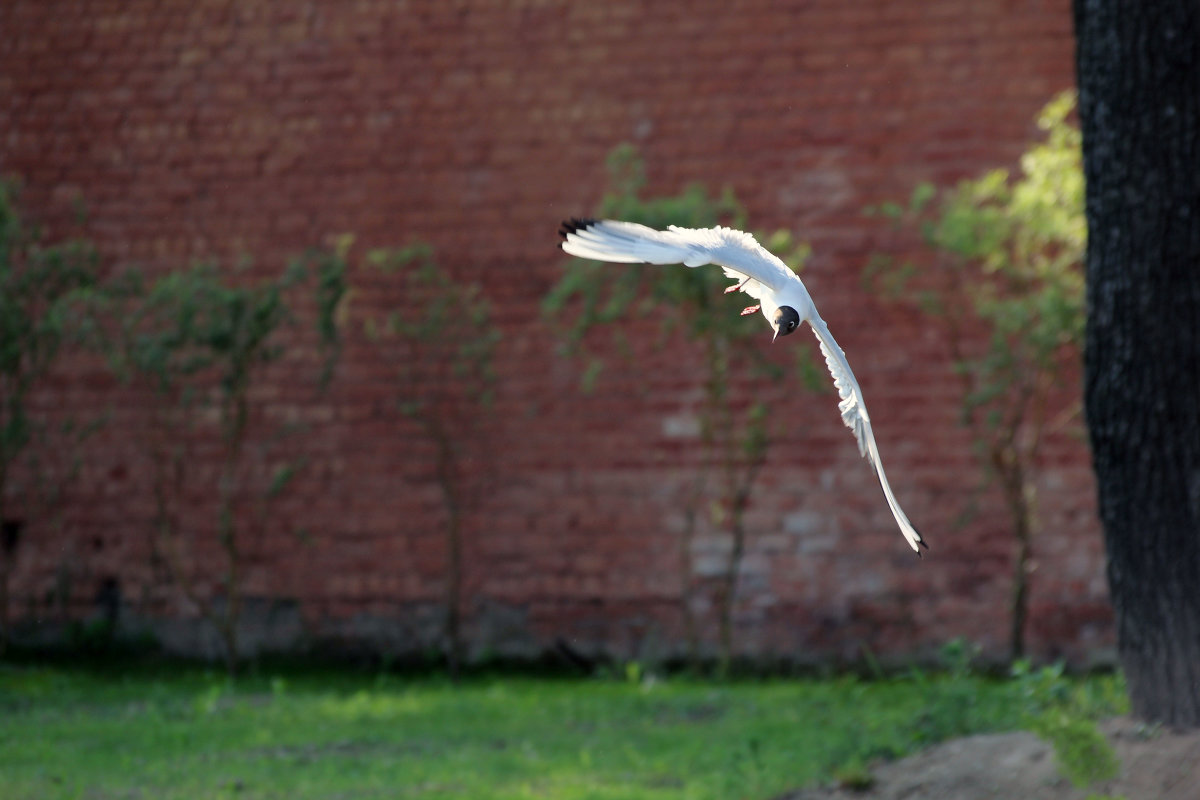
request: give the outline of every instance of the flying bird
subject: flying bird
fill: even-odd
[[[561,250],[580,258],[619,263],[682,264],[691,268],[709,264],[721,265],[726,276],[737,282],[724,291],[745,293],[759,302],[742,310],[743,315],[760,311],[774,330],[773,340],[794,332],[806,321],[814,332],[840,397],[839,408],[844,423],[855,434],[861,454],[868,460],[877,475],[890,510],[909,545],[920,556],[920,547],[929,547],[899,505],[885,475],[862,392],[846,358],[821,317],[801,279],[784,262],[759,244],[751,234],[725,227],[693,229],[671,226],[664,232],[632,222],[570,218],[559,228]]]

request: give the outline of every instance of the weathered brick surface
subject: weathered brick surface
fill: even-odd
[[[660,349],[651,325],[630,324],[637,360],[612,362],[593,395],[578,392],[578,367],[561,357],[537,304],[562,267],[553,232],[560,217],[592,211],[605,185],[604,157],[615,144],[632,141],[647,160],[650,193],[673,193],[692,181],[735,189],[757,228],[792,227],[814,246],[805,280],[859,375],[898,497],[934,547],[922,563],[904,548],[871,473],[838,420],[832,395],[813,397],[791,386],[756,387],[778,400],[771,456],[747,517],[750,536],[737,615],[739,648],[747,653],[801,659],[922,653],[959,634],[1003,651],[1011,553],[1002,504],[990,491],[979,496],[969,436],[957,425],[956,390],[944,343],[915,312],[865,296],[859,276],[872,251],[913,246],[861,212],[866,205],[905,196],[918,180],[949,181],[1012,161],[1034,135],[1034,112],[1073,79],[1069,4],[1066,0],[899,2],[889,0],[656,4],[643,2],[360,0],[345,3],[9,0],[0,6],[0,171],[23,179],[27,209],[53,233],[68,232],[79,200],[89,210],[85,228],[111,264],[138,263],[156,271],[195,260],[252,254],[262,274],[277,272],[287,256],[352,231],[362,248],[425,239],[459,278],[482,281],[502,329],[497,398],[484,424],[478,466],[492,475],[466,536],[468,625],[475,653],[531,653],[562,637],[580,649],[650,657],[681,650],[679,534],[698,447],[689,417],[699,410],[698,351],[684,340]],[[320,396],[306,377],[316,357],[309,338],[270,374],[256,425],[303,422],[305,435],[282,446],[310,461],[256,542],[245,580],[253,596],[294,600],[306,635],[344,637],[400,649],[435,637],[445,551],[430,446],[393,411],[388,362],[351,329],[333,388]],[[84,464],[57,524],[33,523],[13,574],[17,616],[36,624],[88,613],[100,584],[116,579],[129,612],[166,629],[188,613],[148,555],[151,466],[138,443],[148,402],[82,358],[67,365],[38,402],[55,413],[107,407],[109,424],[83,448]],[[1082,658],[1112,643],[1091,477],[1083,442],[1065,435],[1048,443],[1030,637],[1036,653]],[[387,284],[361,274],[352,309],[384,308],[401,300]],[[720,533],[701,526],[695,547],[699,566],[728,549]],[[198,487],[183,508],[199,531],[213,528]],[[190,464],[201,488],[217,471],[212,448]],[[220,556],[214,546],[197,546],[198,574]],[[816,348],[807,334],[775,346]]]

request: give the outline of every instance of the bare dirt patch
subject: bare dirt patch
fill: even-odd
[[[1029,732],[980,735],[949,741],[909,758],[872,768],[873,786],[863,791],[834,787],[811,788],[783,796],[777,800],[1084,800],[1092,795],[1106,795],[1134,800],[1200,800],[1200,730],[1183,733],[1147,728],[1130,719],[1120,718],[1103,723],[1101,728],[1114,747],[1121,762],[1120,777],[1082,789],[1075,788],[1058,772],[1052,747]]]

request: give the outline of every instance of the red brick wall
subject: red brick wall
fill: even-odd
[[[1036,132],[1031,120],[1044,101],[1073,82],[1069,2],[1062,0],[631,2],[364,0],[343,3],[8,0],[0,10],[0,172],[23,179],[27,210],[53,233],[67,232],[77,199],[89,209],[85,229],[111,264],[137,263],[158,270],[195,260],[252,254],[262,274],[275,273],[287,256],[346,231],[357,235],[360,248],[425,239],[458,278],[482,282],[505,335],[497,353],[498,393],[483,430],[494,476],[468,528],[468,629],[475,653],[534,653],[561,637],[581,649],[648,658],[681,649],[679,526],[698,443],[666,432],[668,419],[697,412],[696,349],[684,340],[661,349],[648,325],[629,332],[639,359],[611,364],[593,395],[577,392],[578,366],[561,358],[537,304],[562,267],[554,233],[559,218],[591,212],[605,187],[604,156],[619,142],[633,142],[647,161],[648,193],[673,193],[692,181],[735,190],[756,228],[792,227],[814,247],[804,278],[860,378],[895,491],[934,549],[919,563],[904,546],[872,475],[837,416],[834,398],[777,386],[776,440],[752,507],[736,637],[740,651],[802,660],[855,656],[864,646],[885,657],[906,657],[963,634],[1003,653],[1011,553],[1002,506],[990,491],[977,497],[977,514],[958,524],[979,480],[941,340],[917,313],[865,295],[859,274],[873,251],[912,246],[861,209],[908,193],[918,180],[945,182],[1013,161]],[[350,330],[336,381],[323,397],[306,382],[312,342],[277,366],[262,391],[262,424],[304,422],[304,439],[285,445],[311,459],[255,549],[246,582],[251,595],[275,600],[292,633],[400,648],[434,640],[443,573],[442,513],[425,443],[390,410],[389,366],[361,335]],[[161,635],[181,641],[194,612],[175,601],[148,557],[150,464],[136,443],[147,405],[84,358],[65,368],[39,402],[51,410],[109,407],[109,424],[89,443],[61,525],[32,524],[15,568],[16,614],[35,630],[58,619],[52,596],[71,597],[62,614],[83,614],[105,577],[118,580],[129,617],[152,621]],[[1087,658],[1113,642],[1086,446],[1066,435],[1049,443],[1030,637],[1037,653]],[[358,309],[398,302],[394,289],[379,281],[356,292]],[[701,531],[700,554],[722,551],[716,531]],[[201,481],[216,468],[202,453],[192,466]],[[806,334],[774,347],[816,349]]]

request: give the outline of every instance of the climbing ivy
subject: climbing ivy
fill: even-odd
[[[73,310],[74,299],[97,283],[97,253],[90,243],[82,239],[48,242],[40,230],[24,221],[19,213],[17,184],[9,180],[0,180],[0,520],[4,527],[0,539],[0,655],[8,643],[8,578],[24,525],[10,515],[8,507],[15,471],[23,460],[37,461],[39,446],[45,451],[46,420],[38,418],[30,406],[31,396],[53,366],[64,345],[82,331]]]
[[[296,292],[308,287],[316,309],[316,326],[327,353],[317,376],[322,384],[328,381],[337,349],[336,309],[345,289],[345,257],[349,239],[330,250],[305,253],[273,280],[253,281],[246,262],[225,271],[211,262],[167,273],[148,283],[138,274],[127,275],[110,309],[118,312],[112,357],[118,373],[145,386],[155,400],[141,437],[154,465],[154,494],[156,513],[155,551],[174,583],[220,633],[227,669],[235,673],[240,657],[238,634],[249,535],[264,529],[270,503],[283,492],[302,464],[290,461],[276,463],[269,478],[256,479],[253,465],[263,461],[263,452],[288,431],[263,432],[250,423],[261,416],[261,397],[253,390],[263,382],[264,369],[287,353],[287,340],[280,331],[295,321]],[[196,444],[214,435],[221,457],[216,481],[207,484],[213,493],[214,525],[206,526],[182,514],[184,497],[192,490],[187,476]],[[196,574],[196,552],[210,530],[223,557],[220,575]],[[217,593],[200,591],[202,581],[218,585]]]
[[[662,341],[678,336],[701,345],[705,365],[698,379],[706,397],[700,412],[700,444],[703,454],[685,510],[686,523],[680,546],[683,587],[681,606],[695,663],[699,658],[699,637],[691,609],[697,591],[692,560],[693,536],[702,518],[731,537],[731,556],[714,590],[719,617],[719,671],[728,671],[733,649],[732,617],[746,535],[744,516],[768,449],[769,400],[748,401],[732,388],[741,380],[782,381],[785,372],[765,355],[768,333],[759,315],[739,315],[738,301],[747,295],[728,296],[723,291],[732,283],[717,266],[695,268],[601,263],[574,259],[545,297],[542,308],[561,333],[565,352],[586,362],[581,383],[586,391],[593,387],[605,362],[588,343],[599,329],[616,330],[615,348],[627,351],[619,327],[631,319],[651,317],[657,320]],[[612,151],[607,160],[609,187],[594,216],[638,222],[660,230],[670,225],[698,228],[724,224],[744,230],[747,220],[743,206],[729,188],[713,197],[704,186],[695,183],[676,195],[644,198],[645,164],[634,148],[623,144]],[[782,230],[758,239],[797,267],[807,258],[808,246],[797,243],[790,232]],[[815,386],[818,373],[802,348],[796,350],[798,368],[807,386]]]
[[[1018,175],[998,168],[943,190],[926,183],[915,188],[907,204],[888,203],[871,210],[920,235],[927,249],[919,260],[898,260],[885,255],[877,256],[865,272],[883,294],[911,302],[942,327],[952,352],[954,371],[961,383],[962,422],[972,431],[985,476],[998,482],[1008,508],[1016,542],[1012,604],[1011,655],[1022,656],[1037,513],[1037,476],[1043,437],[1077,416],[1079,401],[1064,399],[1063,375],[1071,375],[1081,352],[1085,317],[1083,264],[1086,242],[1080,132],[1071,122],[1075,93],[1063,92],[1044,107],[1036,122],[1046,136],[1021,157]]]
[[[491,317],[491,307],[478,284],[455,280],[438,262],[431,247],[423,242],[401,248],[375,250],[367,254],[366,263],[382,272],[398,288],[402,301],[382,314],[364,318],[364,330],[389,365],[397,410],[414,423],[434,448],[433,468],[446,517],[443,529],[447,555],[443,602],[443,648],[450,675],[457,679],[464,656],[462,634],[466,517],[479,503],[480,470],[468,467],[483,456],[478,440],[486,413],[492,402],[496,376],[492,361],[501,335]]]

